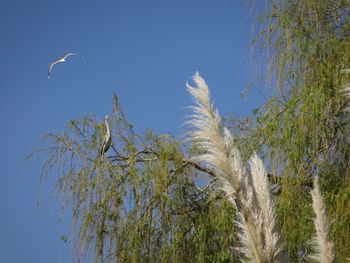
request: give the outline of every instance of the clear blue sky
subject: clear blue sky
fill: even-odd
[[[245,1],[233,0],[112,0],[97,1],[69,0],[2,0],[0,11],[0,121],[1,125],[0,148],[1,171],[0,196],[0,262],[72,262],[70,244],[60,241],[60,235],[69,235],[69,220],[60,212],[60,202],[50,199],[54,192],[54,185],[50,180],[41,187],[39,179],[41,161],[27,164],[24,158],[38,146],[40,136],[48,132],[59,132],[70,119],[92,113],[101,118],[112,110],[112,91],[118,94],[126,115],[139,133],[153,127],[158,133],[169,133],[180,138],[185,129],[180,127],[189,112],[183,109],[192,103],[184,85],[197,70],[205,78],[211,88],[213,98],[221,113],[232,112],[245,116],[263,100],[255,93],[246,100],[239,99],[239,94],[244,90],[249,74],[248,45],[251,38],[252,18]],[[79,53],[85,58],[73,57],[55,67],[51,79],[47,79],[47,64],[67,51]],[[37,208],[38,200],[42,204]]]

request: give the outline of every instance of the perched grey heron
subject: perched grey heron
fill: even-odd
[[[55,65],[58,63],[60,63],[65,62],[66,58],[68,58],[70,56],[74,56],[79,55],[71,52],[69,52],[65,54],[61,57],[52,62],[48,65],[48,78],[50,78],[53,67]]]
[[[112,138],[109,125],[108,123],[108,119],[109,115],[106,115],[104,119],[105,124],[106,128],[106,133],[103,139],[102,146],[100,152],[100,156],[103,156],[106,151],[110,148],[112,142]]]

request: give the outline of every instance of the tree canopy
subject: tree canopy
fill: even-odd
[[[265,77],[267,85],[273,88],[274,94],[259,110],[249,124],[245,126],[242,149],[248,151],[261,150],[270,164],[271,173],[281,178],[282,191],[278,199],[278,211],[283,235],[286,240],[290,254],[296,261],[300,249],[308,246],[307,242],[313,231],[312,219],[313,213],[310,204],[310,198],[307,188],[310,179],[318,174],[331,217],[334,221],[332,228],[332,234],[338,254],[338,262],[344,262],[349,257],[350,235],[349,229],[350,219],[349,192],[350,188],[349,173],[349,114],[346,110],[348,103],[343,91],[344,85],[348,80],[348,75],[341,71],[349,67],[350,49],[349,21],[350,1],[312,1],[270,1],[270,9],[259,18],[263,25],[262,30],[254,43],[254,48],[267,64]]]
[[[235,262],[243,256],[236,248],[240,246],[237,236],[239,231],[235,221],[237,207],[232,206],[218,181],[217,171],[191,157],[207,153],[195,143],[177,141],[171,136],[150,130],[142,134],[136,134],[124,114],[117,95],[113,95],[113,112],[110,116],[109,124],[112,129],[113,141],[111,149],[103,157],[99,155],[102,139],[106,131],[104,122],[91,115],[70,121],[61,134],[48,134],[45,141],[50,145],[46,148],[47,158],[43,170],[43,176],[51,176],[56,171],[58,193],[72,210],[73,242],[76,248],[78,258],[91,257],[97,262]],[[315,217],[310,194],[313,178],[318,177],[331,222],[331,238],[334,242],[337,262],[344,262],[350,255],[350,185],[349,174],[350,154],[348,102],[342,91],[349,76],[341,71],[350,67],[350,0],[319,1],[315,0],[270,0],[266,11],[258,17],[262,29],[252,44],[262,76],[266,81],[254,83],[258,86],[268,86],[272,91],[272,96],[248,117],[229,120],[225,123],[233,131],[235,146],[241,151],[243,163],[256,151],[263,158],[268,170],[270,183],[281,188],[273,198],[276,205],[277,221],[291,261],[303,261],[311,248],[309,241],[315,230],[312,218]]]

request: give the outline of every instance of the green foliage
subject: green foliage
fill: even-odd
[[[105,128],[103,121],[99,121],[93,116],[73,120],[66,126],[62,134],[48,134],[45,139],[49,144],[45,151],[47,158],[42,170],[45,177],[57,172],[57,193],[72,209],[72,225],[78,257],[84,258],[91,255],[95,262],[233,262],[239,260],[232,248],[239,246],[236,237],[236,228],[233,221],[235,212],[231,205],[214,194],[211,187],[199,188],[200,183],[207,182],[215,176],[212,172],[189,160],[188,156],[199,151],[194,148],[188,148],[170,136],[157,134],[151,130],[142,135],[135,134],[130,124],[126,120],[115,93],[113,99],[114,106],[110,121],[113,137],[113,145],[104,158],[98,156]],[[302,261],[300,251],[308,246],[314,231],[312,219],[314,215],[311,205],[310,190],[312,178],[318,174],[332,225],[332,237],[335,243],[337,262],[343,262],[350,257],[350,207],[350,193],[349,166],[350,162],[349,113],[344,111],[347,105],[341,90],[349,77],[340,70],[350,67],[350,2],[346,0],[270,0],[268,10],[259,18],[263,28],[252,46],[262,60],[260,72],[265,72],[267,84],[273,88],[273,96],[262,106],[254,110],[252,116],[244,119],[234,118],[231,126],[236,135],[236,141],[246,161],[254,150],[264,156],[274,181],[282,186],[281,194],[275,198],[280,225],[292,262]]]
[[[348,76],[340,71],[349,67],[350,51],[349,47],[350,41],[350,2],[343,0],[320,1],[316,0],[291,0],[279,1],[271,0],[268,10],[259,18],[263,27],[260,34],[254,42],[254,48],[263,59],[261,64],[262,69],[266,74],[267,84],[274,88],[274,95],[259,110],[255,110],[254,115],[248,122],[233,122],[242,142],[241,149],[245,152],[244,156],[249,156],[252,151],[261,151],[270,167],[271,173],[282,179],[282,192],[278,199],[278,213],[284,238],[287,242],[290,255],[293,261],[299,260],[299,253],[311,236],[314,230],[311,218],[313,217],[309,194],[311,178],[318,174],[321,179],[321,185],[333,223],[333,238],[336,244],[337,255],[339,262],[344,262],[346,257],[350,257],[350,242],[349,235],[344,233],[350,224],[349,195],[345,194],[349,189],[349,161],[350,147],[348,138],[349,128],[349,113],[345,112],[346,104],[342,90]]]
[[[231,248],[238,245],[234,237],[233,208],[224,201],[219,203],[210,193],[211,188],[201,189],[196,186],[196,182],[209,180],[192,162],[187,160],[180,144],[169,135],[158,135],[149,130],[143,135],[138,135],[133,132],[132,127],[126,120],[116,95],[113,95],[114,110],[110,118],[110,124],[113,136],[113,145],[103,158],[99,154],[105,127],[104,121],[97,121],[95,117],[91,116],[71,121],[61,135],[49,134],[45,137],[51,144],[46,148],[47,160],[43,168],[43,175],[52,175],[55,168],[58,173],[57,191],[62,200],[70,204],[72,209],[73,239],[76,245],[77,257],[83,259],[91,255],[96,262],[129,262],[230,262],[234,259]]]

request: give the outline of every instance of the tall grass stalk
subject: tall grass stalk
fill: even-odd
[[[194,158],[198,161],[204,161],[215,171],[221,184],[221,188],[225,192],[228,199],[237,209],[237,214],[238,218],[237,223],[241,230],[239,236],[242,246],[241,251],[246,258],[254,262],[286,262],[287,258],[282,245],[276,224],[273,203],[269,194],[267,177],[262,162],[256,154],[253,154],[250,160],[250,172],[245,169],[239,150],[234,145],[232,136],[228,129],[223,126],[218,112],[210,102],[209,88],[197,72],[193,78],[197,88],[187,84],[188,91],[193,97],[196,105],[192,107],[194,113],[188,123],[194,128],[191,132],[191,138],[195,146],[196,146],[203,152]]]
[[[335,255],[333,242],[330,239],[330,224],[327,217],[326,212],[325,205],[321,194],[319,185],[318,181],[318,177],[315,177],[314,182],[314,188],[311,192],[312,198],[312,206],[316,216],[314,219],[314,223],[316,232],[312,242],[315,252],[309,257],[317,262],[324,263],[329,263],[334,262]]]

